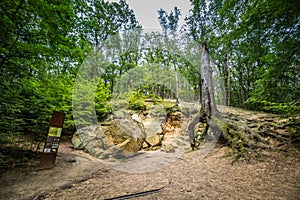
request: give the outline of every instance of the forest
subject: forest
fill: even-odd
[[[89,55],[111,37],[132,30],[139,30],[143,29],[125,0],[121,0],[117,3],[97,0],[15,0],[13,1],[0,1],[1,23],[0,50],[0,119],[0,145],[16,143],[16,138],[24,137],[31,140],[43,140],[48,129],[52,110],[66,112],[63,134],[72,135],[76,130],[72,111],[73,107],[72,98],[76,77],[81,66]],[[224,89],[225,98],[222,104],[229,106],[289,116],[300,115],[300,2],[296,0],[217,0],[213,1],[197,0],[190,0],[191,8],[189,16],[181,16],[180,8],[174,7],[173,11],[157,10],[157,17],[164,37],[172,39],[177,34],[184,35],[196,44],[206,40],[212,62],[219,72]],[[115,85],[127,71],[140,67],[151,66],[172,67],[185,77],[192,88],[196,100],[201,93],[201,85],[196,65],[177,55],[161,49],[147,48],[131,51],[122,50],[116,46],[114,55],[103,72],[94,94],[95,109],[99,122],[113,111],[109,102],[114,92]],[[160,85],[142,85],[139,90],[128,95],[130,109],[143,109],[145,99],[152,98],[162,99],[169,98],[176,98],[176,94],[171,94],[168,89]],[[154,43],[159,33],[146,33],[145,39]],[[0,162],[5,162],[5,155],[0,152]],[[184,25],[178,26],[179,18],[184,18]],[[185,92],[184,86],[180,86],[180,92]]]

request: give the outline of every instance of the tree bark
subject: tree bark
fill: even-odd
[[[205,129],[204,134],[206,135],[209,128],[212,130],[214,137],[218,137],[221,133],[221,129],[218,126],[213,120],[213,118],[217,118],[219,116],[219,112],[216,106],[216,105],[214,97],[214,93],[212,77],[212,69],[210,65],[210,60],[209,53],[206,42],[204,40],[201,45],[202,49],[200,50],[202,51],[201,56],[201,65],[198,69],[202,79],[202,80],[198,82],[202,82],[202,88],[203,96],[202,94],[203,99],[201,102],[201,109],[199,113],[195,116],[188,126],[189,137],[191,146],[194,150],[195,144],[195,138],[194,129],[197,123],[202,122],[200,123],[205,123],[207,124],[207,128]]]
[[[210,60],[209,53],[206,42],[205,41],[201,43],[202,47],[201,60],[201,65],[199,69],[202,79],[203,84],[202,86],[203,96],[204,98],[201,106],[203,107],[203,111],[209,116],[215,116],[219,113],[218,112],[215,102],[214,95],[214,91],[212,77],[212,68],[210,65]]]
[[[230,81],[230,71],[231,73],[230,68],[230,57],[228,52],[227,54],[227,74],[228,72],[227,77],[227,100],[226,105],[229,106],[230,106],[230,86],[231,88]]]

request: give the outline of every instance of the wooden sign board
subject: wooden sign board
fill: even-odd
[[[50,125],[45,143],[43,151],[40,162],[40,168],[45,169],[54,167],[57,153],[59,146],[60,139],[64,121],[65,115],[65,113],[61,112],[54,111],[52,114]]]

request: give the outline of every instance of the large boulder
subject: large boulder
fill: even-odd
[[[73,135],[72,142],[75,149],[82,149],[88,152],[94,156],[102,159],[106,159],[111,157],[115,158],[119,158],[128,157],[133,155],[141,149],[144,141],[145,135],[142,127],[137,123],[129,117],[126,117],[122,119],[114,119],[106,123],[94,125],[77,130],[75,134]]]
[[[120,135],[127,139],[117,144],[118,145],[124,149],[124,155],[129,156],[130,156],[139,151],[142,147],[145,137],[145,133],[141,125],[129,117],[126,117],[122,119],[115,119],[115,123],[114,127],[117,127],[118,130],[115,132],[111,132],[110,134],[113,138],[115,134]]]
[[[162,127],[161,122],[160,122],[156,119],[152,118],[146,119],[148,120],[143,121],[143,124],[146,136],[145,141],[151,146],[155,146],[160,145],[161,141],[162,136],[161,138],[160,136],[162,133]]]
[[[76,131],[72,138],[72,141],[74,149],[81,149],[86,151],[92,155],[96,157],[103,158],[109,158],[110,154],[106,152],[110,147],[114,146],[113,140],[111,137],[107,137],[104,132],[104,131],[100,125],[93,125],[91,126],[85,127],[80,129]]]
[[[72,141],[74,149],[85,149],[87,145],[91,145],[96,142],[99,143],[100,141],[100,145],[99,146],[104,149],[108,148],[107,147],[112,145],[109,141],[104,133],[103,129],[98,125],[93,125],[91,126],[85,127],[80,129],[76,131],[72,138]]]

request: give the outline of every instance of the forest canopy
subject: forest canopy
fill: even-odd
[[[63,111],[67,114],[63,132],[73,134],[75,129],[72,113],[72,95],[75,78],[80,67],[87,56],[104,41],[112,35],[118,34],[124,31],[141,27],[133,11],[124,0],[112,3],[101,0],[62,0],[58,1],[36,0],[0,1],[1,12],[0,61],[1,94],[0,104],[1,120],[0,143],[12,142],[15,135],[24,135],[37,139],[43,137],[48,127],[52,110]],[[200,44],[205,39],[209,48],[212,61],[220,72],[226,89],[226,105],[282,114],[300,114],[300,108],[300,3],[296,0],[287,1],[279,0],[238,0],[217,0],[213,2],[202,0],[190,0],[191,8],[189,16],[181,16],[180,9],[175,7],[172,12],[162,10],[158,10],[158,19],[165,37],[171,38],[178,33],[184,34]],[[95,106],[98,119],[102,119],[111,112],[111,107],[106,103],[111,97],[114,86],[118,79],[129,70],[139,66],[142,60],[161,66],[174,65],[193,87],[196,95],[201,91],[198,80],[199,75],[192,64],[169,52],[146,49],[140,52],[124,51],[116,48],[119,56],[111,61],[102,76],[95,93]],[[141,96],[135,95],[133,109],[141,109]],[[184,17],[186,23],[181,27],[177,26],[179,17]],[[148,33],[149,40],[155,40],[156,33]],[[164,98],[164,90],[159,97]]]

